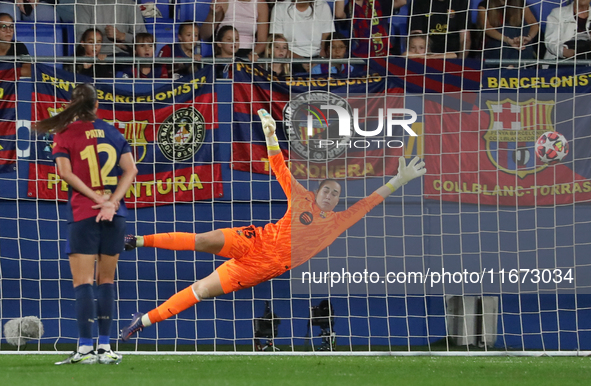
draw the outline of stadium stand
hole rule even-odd
[[[178,30],[179,24],[153,23],[146,23],[146,28],[148,32],[154,35],[156,43],[155,47],[155,51],[156,55],[166,44],[174,43],[177,39]]]
[[[210,3],[209,1],[203,2],[197,2],[193,0],[178,0],[175,8],[177,22],[181,22],[191,20],[201,23],[205,20],[209,11]]]
[[[30,22],[17,22],[15,30],[15,39],[25,44],[31,56],[36,56],[59,57],[64,55],[64,43],[62,27],[58,24],[46,24]],[[49,64],[54,64],[60,69],[62,64],[56,63],[55,59]]]

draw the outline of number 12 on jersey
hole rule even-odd
[[[100,175],[99,172],[98,158],[95,149],[95,145],[88,145],[84,150],[79,153],[82,160],[87,160],[90,174],[92,187],[106,186],[111,185],[117,185],[117,176],[109,176],[109,174],[116,164],[117,158],[117,154],[116,150],[112,145],[105,143],[101,143],[96,146],[97,153],[107,153],[107,160],[100,170]]]

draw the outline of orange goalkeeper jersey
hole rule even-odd
[[[290,269],[298,266],[305,262],[330,245],[338,236],[365,216],[370,210],[383,201],[384,198],[375,192],[355,204],[343,212],[323,212],[315,202],[315,194],[305,189],[293,176],[285,164],[282,154],[278,154],[270,157],[271,168],[274,172],[288,199],[288,209],[285,215],[277,223],[265,225],[262,236],[265,243],[268,247],[274,246],[275,256],[277,260]]]

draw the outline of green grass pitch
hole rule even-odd
[[[180,386],[187,385],[343,385],[451,385],[455,386],[472,385],[521,385],[589,385],[591,378],[591,359],[579,357],[538,358],[526,357],[409,357],[277,356],[220,356],[192,355],[188,356],[168,355],[125,355],[120,365],[70,365],[54,366],[54,362],[63,359],[64,355],[0,355],[0,375],[3,385],[42,385],[46,386],[83,385],[123,385],[127,386],[168,385]]]

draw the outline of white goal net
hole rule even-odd
[[[201,252],[141,248],[121,253],[116,276],[116,305],[112,335],[115,349],[124,352],[305,352],[473,354],[504,355],[509,353],[586,354],[591,348],[591,171],[590,112],[591,78],[584,41],[556,42],[556,11],[561,5],[551,1],[528,2],[518,16],[504,7],[489,9],[471,0],[465,9],[439,11],[428,1],[414,0],[400,8],[398,2],[313,3],[313,15],[296,25],[281,18],[295,10],[285,1],[263,11],[223,2],[223,16],[210,13],[210,2],[121,2],[112,16],[91,1],[79,1],[70,8],[47,4],[54,19],[45,19],[42,6],[28,14],[15,7],[10,18],[0,15],[0,64],[0,323],[32,315],[42,320],[44,335],[16,348],[2,336],[0,352],[70,350],[78,340],[74,293],[66,248],[68,186],[59,178],[51,155],[52,137],[35,135],[31,124],[64,110],[76,83],[89,82],[97,86],[100,118],[116,126],[132,146],[139,173],[126,197],[128,234],[143,235],[170,232],[204,233],[215,229],[265,225],[282,219],[289,203],[271,168],[257,109],[266,108],[276,120],[280,147],[295,179],[313,193],[324,178],[337,179],[342,189],[336,212],[346,211],[397,174],[400,156],[408,163],[416,155],[425,161],[428,174],[405,185],[372,209],[308,262],[256,286],[204,301],[146,330],[126,343],[115,340],[119,330],[130,322],[132,312],[152,310],[175,293],[210,274],[228,259]],[[293,236],[285,240],[308,250],[322,242],[321,235]],[[215,36],[226,24],[238,28],[241,46]],[[446,19],[445,31],[432,29],[426,16]],[[305,226],[319,219],[305,213],[291,220]],[[307,47],[299,39],[309,33],[322,38]],[[152,53],[142,57],[141,45],[152,46]],[[258,18],[248,32],[244,20]]]

